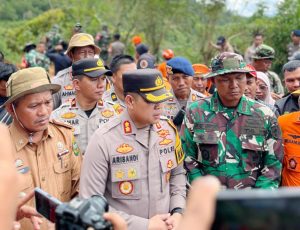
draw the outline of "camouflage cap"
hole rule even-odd
[[[274,59],[275,52],[273,48],[267,45],[263,44],[259,46],[255,49],[255,52],[252,57],[252,59]]]
[[[48,75],[44,69],[40,67],[31,67],[33,68],[28,68],[17,71],[18,72],[13,73],[6,84],[6,88],[8,100],[3,104],[5,105],[9,104],[22,97],[26,95],[31,94],[38,93],[50,90],[53,94],[60,90],[61,86],[57,84],[52,84]]]
[[[205,79],[229,73],[247,73],[251,71],[247,68],[242,56],[238,54],[229,52],[224,52],[212,59],[211,64],[211,72],[204,76]]]
[[[93,46],[95,51],[95,54],[100,54],[101,49],[96,45],[95,44],[94,39],[90,34],[84,33],[78,33],[74,35],[73,35],[70,40],[68,48],[66,52],[67,55],[70,56],[70,52],[74,47],[78,47]]]

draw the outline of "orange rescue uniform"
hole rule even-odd
[[[283,162],[282,181],[282,186],[300,186],[300,111],[299,111],[283,115],[278,118],[278,122],[280,127],[282,131],[282,135],[284,143],[284,158]]]

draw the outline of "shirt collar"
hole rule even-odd
[[[238,105],[237,106],[237,112],[241,114],[247,115],[251,115],[252,113],[250,107],[251,109],[250,103],[249,105],[249,100],[243,95],[240,100]],[[220,100],[217,92],[215,92],[212,97],[211,100],[211,102],[210,109],[215,112],[223,112],[226,108],[221,102]]]
[[[19,151],[26,146],[29,142],[29,136],[27,132],[25,130],[15,123],[16,121],[14,120],[10,126],[10,131],[12,138],[13,136],[12,140],[15,145],[17,151]],[[49,127],[45,130],[43,135],[42,140],[44,140],[48,138],[49,137],[54,137],[54,134],[52,128],[49,123]]]

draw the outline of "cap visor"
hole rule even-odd
[[[140,93],[141,96],[147,101],[151,103],[160,103],[168,100],[172,98],[173,98],[173,94],[165,89],[166,88],[163,88],[155,91],[144,93]]]
[[[94,78],[94,77],[98,77],[103,75],[112,76],[112,72],[110,70],[104,69],[102,70],[100,70],[88,72],[83,73],[83,75],[87,75],[86,76]]]

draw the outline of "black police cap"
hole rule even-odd
[[[153,103],[159,103],[170,99],[174,96],[166,90],[161,73],[155,69],[136,69],[138,70],[128,71],[123,73],[123,83],[124,93],[132,92],[137,93],[143,97],[147,101]]]
[[[102,75],[112,76],[112,72],[104,66],[104,64],[102,60],[97,58],[87,58],[89,59],[84,59],[74,62],[72,66],[72,74],[73,76],[84,75],[90,77],[98,77]]]

